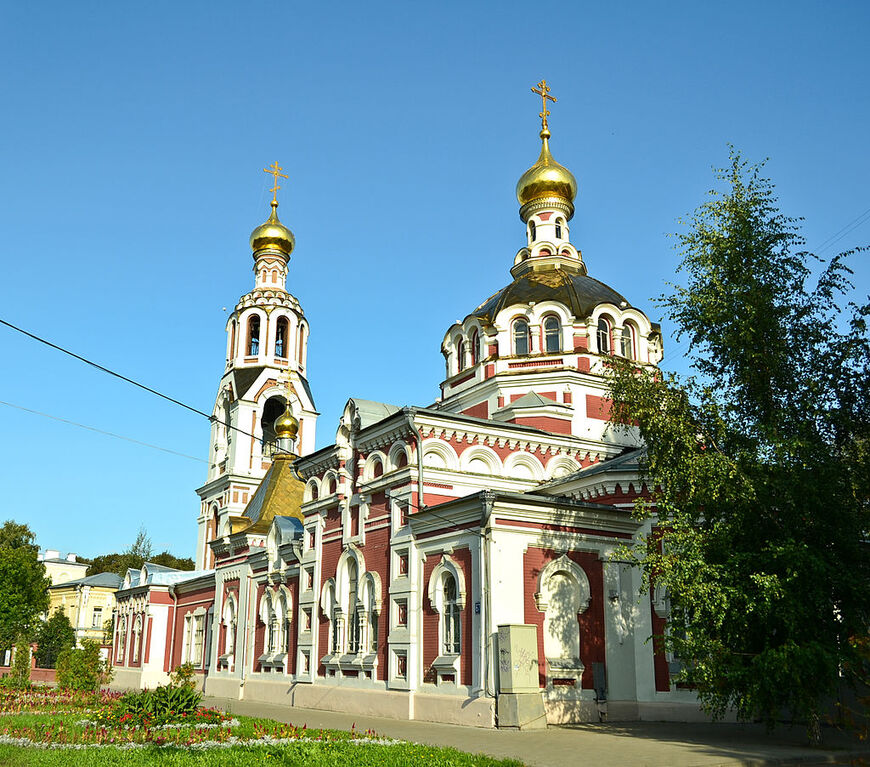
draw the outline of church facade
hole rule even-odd
[[[119,593],[113,651],[117,687],[155,686],[182,662],[195,665],[208,695],[479,726],[529,727],[563,722],[700,716],[694,695],[671,684],[673,661],[651,637],[665,632],[668,604],[663,595],[641,591],[640,573],[618,556],[622,546],[645,541],[651,530],[630,515],[635,499],[642,493],[637,435],[609,423],[606,368],[612,354],[630,358],[640,367],[655,367],[663,357],[660,328],[618,292],[592,277],[569,232],[578,184],[550,153],[546,83],[537,91],[544,101],[540,156],[516,184],[523,240],[510,268],[512,281],[446,330],[441,346],[446,366],[439,399],[428,407],[405,407],[358,399],[348,399],[333,444],[315,451],[316,412],[306,369],[308,321],[285,285],[295,237],[278,219],[275,197],[270,218],[251,235],[256,287],[239,301],[228,320],[226,364],[215,403],[207,481],[199,490],[197,571],[184,573],[149,564],[128,573]]]

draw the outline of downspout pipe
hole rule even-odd
[[[425,504],[423,498],[423,468],[422,439],[414,421],[414,412],[412,408],[406,407],[402,409],[407,419],[409,427],[414,435],[417,457],[417,492],[418,498],[417,511],[421,511],[425,509]]]
[[[177,615],[177,597],[175,585],[171,584],[169,587],[169,593],[173,601],[173,609],[172,626],[170,644],[169,666],[168,673],[173,671],[174,650],[176,633]]]
[[[495,697],[496,693],[493,675],[492,628],[491,624],[491,546],[492,532],[491,523],[495,498],[491,492],[485,490],[483,494],[484,516],[482,525],[483,575],[482,581],[484,604],[482,626],[484,632],[484,654],[485,694],[490,697]]]

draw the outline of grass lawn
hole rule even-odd
[[[388,767],[392,765],[479,765],[483,767],[518,767],[519,762],[463,753],[455,750],[386,740],[371,732],[364,733],[330,730],[310,730],[265,719],[237,717],[218,726],[209,727],[185,722],[170,727],[124,726],[108,723],[107,715],[119,703],[110,696],[71,697],[49,691],[15,697],[5,691],[0,697],[0,765],[60,767],[167,765],[203,765],[226,766],[259,764],[308,765],[344,765]]]

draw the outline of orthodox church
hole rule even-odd
[[[314,450],[317,413],[306,367],[309,326],[300,303],[285,287],[295,236],[278,218],[276,195],[269,218],[251,234],[255,288],[240,299],[227,321],[226,362],[212,418],[208,476],[200,494],[195,572],[180,572],[149,563],[128,573],[118,594],[113,655],[116,687],[156,686],[181,662],[194,664],[207,695],[477,726],[528,727],[579,721],[698,718],[695,695],[670,683],[674,661],[651,636],[664,633],[668,608],[664,594],[642,593],[640,572],[618,558],[619,547],[646,539],[651,529],[631,516],[634,500],[645,491],[639,471],[640,446],[632,430],[609,424],[607,358],[620,354],[642,367],[656,367],[663,355],[660,328],[620,293],[591,276],[571,234],[577,179],[550,154],[546,81],[534,89],[543,101],[540,155],[517,182],[521,245],[510,265],[511,281],[446,330],[441,346],[446,366],[439,399],[427,408],[349,398],[331,446]],[[281,168],[271,167],[277,193]]]

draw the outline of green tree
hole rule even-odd
[[[37,629],[36,636],[37,648],[35,652],[37,666],[41,668],[55,668],[58,656],[65,649],[73,647],[75,643],[75,632],[68,618],[61,608],[57,608],[53,614]]]
[[[138,558],[142,558],[144,561],[148,560],[152,553],[152,542],[144,526],[140,528],[136,539],[129,549],[125,553]]]
[[[49,601],[47,589],[50,584],[45,575],[44,565],[38,559],[38,551],[33,534],[28,527],[9,520],[0,527],[0,647],[9,648],[21,637],[29,638],[38,623],[39,616],[48,609]]]
[[[147,561],[181,570],[193,570],[195,565],[192,559],[176,557],[167,550],[153,556],[153,545],[144,527],[141,527],[134,542],[123,553],[113,553],[97,556],[92,559],[86,572],[88,576],[105,572],[115,573],[123,577],[129,569],[139,569]]]
[[[614,423],[635,425],[647,446],[644,466],[652,496],[638,504],[638,513],[653,518],[657,529],[645,551],[634,551],[648,582],[667,592],[672,607],[665,642],[684,663],[682,680],[695,688],[706,710],[719,717],[732,707],[742,719],[761,718],[771,725],[782,715],[804,718],[812,740],[817,740],[819,714],[835,692],[839,674],[867,668],[856,656],[856,637],[866,636],[870,622],[870,558],[868,550],[870,483],[870,353],[866,322],[870,306],[849,304],[845,317],[839,307],[851,287],[845,253],[824,262],[805,252],[796,221],[779,212],[771,183],[732,150],[730,167],[717,173],[725,191],[713,191],[676,237],[687,282],[659,300],[681,337],[687,337],[694,376],[642,374],[626,361],[615,363],[612,385]]]

